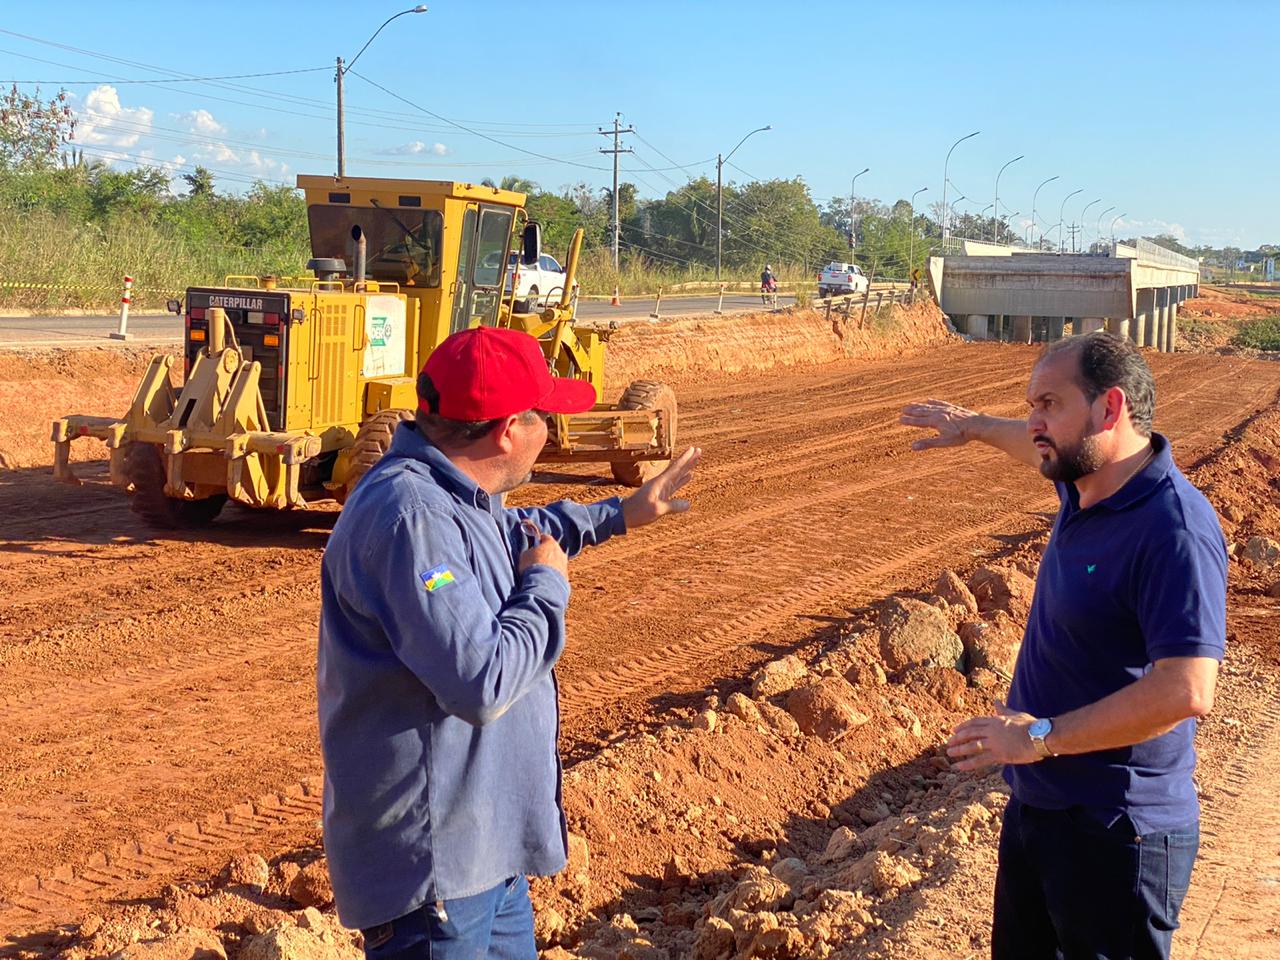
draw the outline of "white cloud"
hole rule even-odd
[[[100,85],[85,95],[83,107],[75,111],[77,116],[76,140],[84,144],[127,148],[136,146],[141,138],[150,132],[155,111],[145,107],[126,108],[122,105],[117,90],[109,85]]]
[[[1187,242],[1188,236],[1187,231],[1182,224],[1159,219],[1143,220],[1121,218],[1115,221],[1115,233],[1117,237],[1124,236],[1145,236],[1168,235],[1183,243]],[[1108,232],[1108,228],[1104,227],[1104,232]]]
[[[448,147],[441,143],[428,144],[419,140],[405,144],[377,151],[380,155],[395,156],[417,156],[426,155],[445,156],[449,151]]]
[[[225,135],[227,131],[226,126],[217,121],[210,112],[204,109],[198,109],[182,114],[173,115],[174,119],[186,125],[189,132],[210,136]]]

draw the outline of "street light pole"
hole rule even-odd
[[[1083,188],[1079,188],[1066,196],[1063,200],[1060,209],[1060,215],[1058,227],[1058,244],[1059,248],[1058,253],[1061,254],[1063,243],[1063,235],[1062,231],[1063,225],[1063,214],[1065,209],[1065,205],[1067,201],[1079,193],[1083,192]]]
[[[1102,198],[1098,198],[1093,201],[1090,201],[1082,210],[1079,218],[1079,222],[1081,233],[1081,248],[1083,251],[1083,241],[1084,217],[1089,208],[1095,204],[1102,202]]]
[[[1025,155],[1019,155],[1004,164],[998,172],[995,181],[995,185],[993,203],[993,219],[994,223],[993,230],[994,235],[992,239],[998,242],[999,238],[999,227],[998,192],[999,180],[1004,170],[1010,165],[1024,158]]]
[[[407,14],[426,13],[427,5],[418,5],[390,17],[378,27],[347,65],[340,56],[336,58],[337,153],[337,178],[341,181],[345,176],[344,98],[344,76],[383,29],[394,20]]]
[[[976,131],[963,137],[956,141],[948,151],[944,163],[944,187],[942,201],[944,209],[944,220],[947,207],[947,192],[949,159],[952,151],[963,141],[979,135],[980,131]],[[948,230],[947,225],[944,221],[942,232],[942,238],[945,252],[945,243],[948,237]]]
[[[908,271],[909,275],[915,270],[914,259],[914,205],[915,197],[928,190],[927,186],[921,188],[911,195],[911,217],[909,222],[910,234]]]
[[[1032,227],[1037,228],[1036,207],[1036,203],[1040,189],[1049,183],[1058,180],[1060,176],[1056,175],[1042,182],[1036,189],[1033,195],[1032,215]],[[1043,232],[1041,231],[1040,235],[1039,248],[1043,250]]]
[[[1121,219],[1127,215],[1127,213],[1123,213],[1118,215],[1112,220],[1110,229],[1112,249],[1112,254],[1114,257],[1115,247],[1115,226],[1119,219]]]
[[[1101,239],[1101,232],[1100,234],[1101,221],[1107,213],[1115,209],[1114,205],[1107,208],[1100,213],[1096,226],[1096,230],[1095,232],[1096,238],[1095,242],[1100,245]]]
[[[723,203],[722,188],[722,167],[743,143],[751,136],[757,133],[771,130],[771,125],[767,125],[752,131],[745,135],[727,155],[717,155],[717,233],[716,256],[716,281],[721,280]]]
[[[865,168],[853,176],[851,183],[850,207],[849,243],[850,257],[852,258],[855,245],[855,238],[854,209],[856,194],[856,180],[862,175],[869,172],[869,168]]]

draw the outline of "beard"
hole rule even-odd
[[[1070,445],[1057,444],[1045,435],[1036,435],[1035,440],[1049,445],[1052,451],[1051,455],[1043,457],[1039,467],[1041,474],[1052,481],[1071,483],[1100,469],[1105,463],[1099,438],[1095,433],[1086,432]]]

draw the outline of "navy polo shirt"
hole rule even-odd
[[[1175,466],[1167,439],[1155,433],[1152,460],[1111,497],[1082,510],[1075,484],[1056,484],[1062,504],[1039,569],[1032,608],[1009,694],[1009,706],[1037,717],[1054,717],[1097,701],[1141,678],[1157,659],[1172,657],[1212,657],[1220,660],[1224,654],[1227,556],[1223,534],[1212,506]],[[1025,804],[1050,809],[1082,807],[1109,825],[1127,814],[1141,834],[1180,827],[1198,819],[1198,801],[1193,781],[1195,720],[1188,719],[1166,734],[1133,746],[1006,766],[1005,775],[1015,796]]]

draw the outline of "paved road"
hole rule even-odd
[[[0,318],[0,347],[31,346],[54,346],[88,342],[111,345],[121,342],[108,339],[108,334],[118,329],[118,316],[42,317]],[[149,343],[177,342],[183,336],[181,319],[169,314],[155,315],[133,314],[127,325],[133,341]],[[628,320],[647,319],[655,307],[655,298],[625,298],[621,306],[611,306],[608,301],[584,301],[579,304],[578,317],[592,320]],[[717,296],[663,297],[660,314],[664,317],[711,313],[717,307]],[[759,295],[745,294],[725,295],[723,308],[727,314],[761,309]],[[794,302],[793,297],[779,297],[779,304],[784,307]]]

